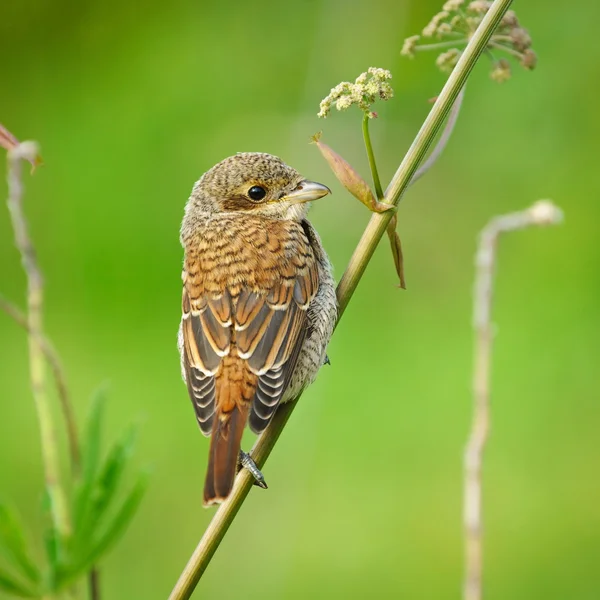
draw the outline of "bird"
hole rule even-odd
[[[326,349],[334,328],[338,310],[332,266],[316,231],[306,217],[310,203],[331,193],[327,186],[308,180],[278,157],[266,153],[242,152],[226,158],[207,171],[194,185],[186,205],[179,237],[184,248],[182,314],[178,335],[181,369],[201,432],[211,438],[202,502],[207,506],[223,502],[230,494],[237,471],[242,435],[247,425],[256,434],[264,431],[281,403],[295,399],[314,379],[327,358]]]

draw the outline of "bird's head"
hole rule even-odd
[[[209,216],[225,212],[231,213],[238,212],[275,219],[301,220],[305,217],[308,207],[307,203],[318,199],[330,193],[330,189],[319,183],[306,180],[301,174],[284,163],[280,158],[264,153],[240,153],[223,160],[206,172],[195,185],[186,207],[186,219]]]

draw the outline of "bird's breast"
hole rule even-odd
[[[301,224],[291,221],[280,221],[250,217],[225,216],[211,219],[197,228],[185,243],[184,282],[192,300],[207,294],[219,296],[226,288],[234,299],[243,288],[267,292],[283,280],[291,283],[299,276],[304,275],[314,257],[312,249]]]

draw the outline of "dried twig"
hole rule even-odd
[[[44,357],[42,317],[43,295],[43,281],[30,235],[22,204],[23,188],[21,180],[22,170],[22,161],[26,160],[34,164],[38,161],[38,148],[34,142],[23,142],[8,150],[8,206],[14,232],[16,245],[21,255],[22,263],[27,279],[27,326],[29,341],[30,379],[39,421],[45,481],[50,503],[50,509],[56,530],[66,537],[71,531],[65,492],[60,482],[59,453],[46,390]]]
[[[388,187],[385,194],[385,201],[397,207],[439,129],[455,102],[470,72],[512,0],[495,0],[473,35]],[[183,600],[189,598],[249,492],[254,479],[246,469],[242,469],[236,478],[230,495],[217,511],[171,593],[170,600]],[[393,215],[391,211],[373,214],[337,288],[339,307],[338,323]],[[259,468],[263,466],[297,403],[290,401],[279,408],[264,433],[260,436],[250,454]]]
[[[38,332],[40,344],[44,355],[53,373],[67,431],[67,436],[72,472],[75,477],[79,475],[80,469],[80,447],[75,418],[63,368],[58,353],[48,338]],[[0,308],[20,326],[29,332],[29,324],[26,316],[16,305],[0,295]]]
[[[476,275],[474,297],[475,360],[473,382],[474,410],[472,426],[464,456],[464,526],[466,546],[466,563],[464,587],[464,600],[480,600],[482,596],[482,483],[481,479],[482,461],[490,426],[489,401],[490,392],[489,388],[492,344],[493,338],[491,315],[493,292],[493,282],[496,260],[497,242],[500,234],[532,226],[541,226],[559,223],[562,219],[562,212],[549,201],[540,201],[527,210],[496,217],[482,230],[476,257]]]

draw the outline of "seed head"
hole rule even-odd
[[[511,70],[510,63],[505,59],[501,59],[493,64],[495,65],[490,73],[491,79],[501,84],[511,78]]]
[[[333,88],[328,95],[321,102],[318,117],[326,118],[334,104],[337,110],[344,110],[355,104],[370,118],[374,118],[377,114],[371,111],[371,105],[378,99],[387,100],[393,97],[393,90],[389,82],[392,77],[390,71],[384,69],[371,67],[368,71],[360,74],[353,83],[349,82],[342,82]]]
[[[462,5],[464,4],[464,0],[448,0],[443,6],[443,10],[448,12],[455,11],[459,10]]]
[[[523,67],[529,70],[533,70],[537,63],[537,56],[534,51],[530,49],[526,49],[523,53],[520,63]]]
[[[492,5],[490,0],[474,0],[466,4],[464,0],[447,0],[443,6],[443,10],[435,15],[423,30],[421,36],[411,36],[405,40],[400,54],[413,58],[419,50],[443,48],[443,52],[437,57],[436,64],[442,72],[449,73],[454,67],[462,50],[481,23],[483,18]],[[496,81],[504,81],[510,77],[511,70],[506,60],[496,58],[496,54],[505,52],[510,55],[517,57],[521,66],[529,70],[533,69],[537,61],[536,53],[531,49],[532,41],[527,30],[521,26],[514,11],[507,11],[489,42],[486,54],[492,56],[493,62],[491,77]],[[442,41],[420,45],[422,38],[438,39]]]
[[[451,49],[439,55],[436,60],[436,64],[439,69],[443,72],[450,73],[454,68],[461,54],[459,50],[455,48],[451,48]]]
[[[441,11],[435,15],[424,29],[422,33],[424,37],[432,37],[436,36],[441,37],[439,30],[440,25],[449,15],[449,11]]]
[[[404,40],[403,46],[401,50],[401,55],[406,56],[410,58],[415,58],[415,49],[420,38],[419,34],[409,37]]]

